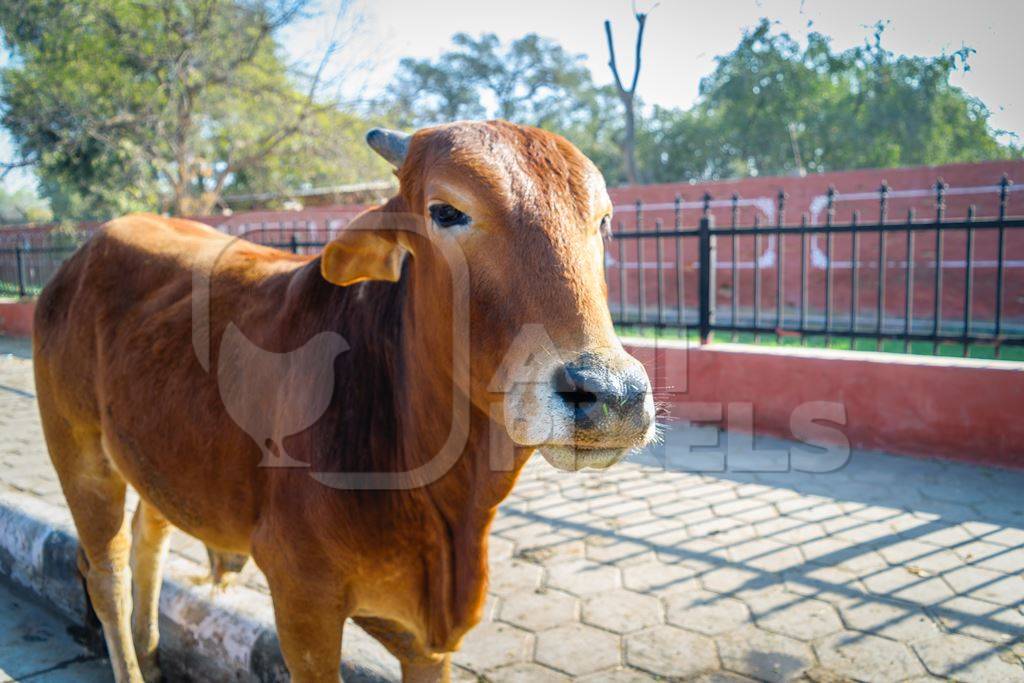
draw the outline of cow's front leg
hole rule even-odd
[[[274,609],[276,624],[281,650],[294,683],[337,683],[340,679],[340,668],[342,635],[345,616],[335,601],[322,594],[315,594],[316,581],[311,581],[309,587],[271,580],[268,575]]]
[[[430,653],[412,633],[395,622],[386,619],[365,617],[353,617],[356,624],[379,642],[400,661],[401,665],[403,683],[431,683],[442,682],[447,683],[450,679],[450,671],[451,653]]]
[[[402,683],[450,683],[451,654],[444,654],[433,660],[401,661]]]
[[[343,577],[338,576],[321,554],[310,552],[310,544],[294,535],[283,538],[272,524],[259,524],[251,536],[251,555],[257,566],[265,575],[271,595],[280,647],[292,680],[296,683],[337,683],[340,679],[340,668],[343,625],[351,610],[345,590]],[[284,521],[284,516],[268,516],[270,520]]]

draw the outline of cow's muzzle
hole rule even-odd
[[[540,445],[541,452],[554,467],[573,471],[587,467],[606,468],[617,462],[630,452],[643,446],[653,437],[655,412],[651,386],[643,364],[622,352],[612,355],[587,352],[554,370],[550,386],[569,417],[571,437],[562,443],[554,442]]]

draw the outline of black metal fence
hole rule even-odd
[[[836,222],[836,190],[827,190],[824,221],[813,225],[805,213],[797,224],[786,224],[786,195],[780,192],[775,200],[773,224],[763,224],[756,212],[750,225],[739,224],[741,197],[718,200],[706,193],[699,202],[700,217],[696,228],[683,227],[683,207],[694,205],[677,197],[673,206],[654,206],[674,224],[666,230],[664,217],[650,221],[651,208],[638,202],[624,221],[620,219],[607,254],[609,301],[614,320],[620,326],[695,329],[703,343],[718,333],[758,341],[792,338],[832,346],[893,350],[893,341],[905,351],[940,353],[940,347],[951,345],[966,356],[978,345],[988,347],[997,358],[1005,348],[1024,345],[1024,219],[1008,217],[1011,182],[1005,176],[993,190],[998,197],[993,217],[981,218],[972,203],[960,217],[949,216],[946,207],[947,186],[940,179],[933,188],[934,215],[921,220],[912,208],[898,220],[890,216],[889,188],[884,184],[877,191],[873,220],[865,221],[860,210],[853,210],[849,222]],[[728,210],[727,224],[719,227],[715,219]]]
[[[0,296],[24,298],[37,295],[64,261],[77,249],[77,242],[67,242],[61,240],[57,243],[42,245],[18,245],[0,248]]]
[[[636,204],[620,219],[605,253],[611,315],[618,326],[695,332],[704,343],[718,334],[736,340],[813,343],[822,345],[932,353],[954,349],[966,356],[981,346],[997,358],[1010,348],[1012,357],[1024,359],[1024,219],[1008,216],[1012,183],[1005,177],[992,190],[991,217],[980,217],[973,203],[958,216],[949,215],[946,204],[948,188],[940,179],[933,188],[934,214],[920,220],[912,207],[901,218],[890,217],[890,190],[884,183],[878,190],[870,222],[856,209],[846,223],[836,221],[836,192],[830,188],[824,199],[824,219],[815,223],[805,213],[796,224],[786,224],[786,195],[780,192],[774,201],[772,222],[766,223],[756,211],[748,225],[740,225],[741,208],[756,202],[735,196],[718,200],[706,193],[698,202],[685,202],[679,196],[669,205]],[[0,296],[35,296],[81,240],[61,234],[58,241],[0,247]],[[332,230],[305,223],[257,224],[243,234],[248,240],[298,253],[316,253],[332,237]],[[700,212],[696,227],[683,227],[684,208]]]

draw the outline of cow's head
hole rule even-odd
[[[325,251],[321,266],[327,280],[344,285],[368,279],[397,281],[405,270],[414,303],[416,326],[423,345],[452,318],[445,301],[453,285],[450,254],[457,249],[466,266],[468,291],[470,340],[470,398],[475,405],[503,423],[515,445],[538,448],[553,466],[568,470],[609,466],[653,438],[654,408],[650,383],[642,365],[624,351],[613,329],[607,303],[603,267],[605,238],[610,230],[612,206],[601,174],[589,159],[562,137],[534,128],[494,121],[456,123],[422,130],[412,135],[377,129],[367,135],[369,145],[395,166],[400,183],[400,194],[383,207],[359,216]],[[406,226],[397,230],[393,216],[406,216]],[[442,321],[436,329],[423,326],[423,320]]]

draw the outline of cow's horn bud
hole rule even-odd
[[[375,127],[366,134],[366,141],[371,148],[396,168],[401,167],[408,152],[410,135],[397,131]]]

